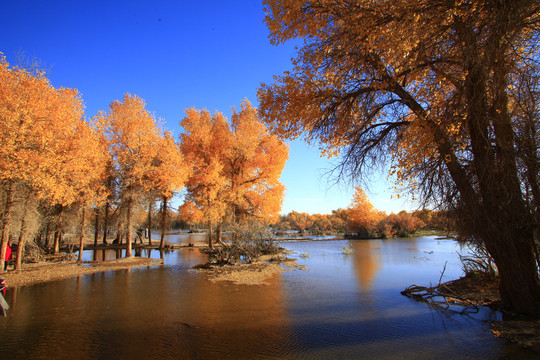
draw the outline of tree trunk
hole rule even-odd
[[[126,228],[127,226],[126,233],[127,231],[126,238],[126,248],[125,257],[128,258],[133,256],[132,253],[132,215],[133,201],[131,192],[128,190],[127,208],[126,215]]]
[[[10,231],[12,214],[14,206],[13,185],[11,182],[9,182],[6,189],[5,198],[5,206],[3,216],[0,251],[0,274],[4,272],[4,268],[6,252],[7,246],[9,241],[9,237]]]
[[[45,249],[49,250],[49,246],[50,228],[50,223],[49,221],[46,225],[45,232],[45,238],[44,245]]]
[[[79,252],[78,261],[81,262],[84,248],[85,229],[86,223],[86,207],[84,203],[82,206],[81,223],[81,227],[79,243]],[[95,236],[95,240],[97,244],[97,236]]]
[[[115,242],[119,245],[123,244],[123,231],[120,229],[118,229]]]
[[[100,207],[96,206],[95,211],[95,225],[94,242],[94,246],[95,248],[98,244],[99,232],[99,208]]]
[[[59,226],[58,227],[55,233],[54,239],[53,250],[53,254],[55,255],[59,253],[60,245],[60,244],[62,240],[62,231]]]
[[[60,205],[59,208],[58,220],[56,233],[55,234],[54,245],[53,254],[56,254],[55,255],[59,253],[60,245],[62,241],[63,223],[62,219],[63,213],[64,210],[62,205]]]
[[[152,246],[152,239],[151,235],[152,223],[152,213],[153,205],[153,201],[154,200],[150,201],[148,212],[148,232],[147,230],[148,238],[148,245],[151,246]]]
[[[103,245],[107,245],[107,239],[109,223],[109,211],[110,205],[108,201],[104,206],[105,206],[104,216],[103,223],[103,239],[102,241]]]
[[[212,238],[212,221],[209,221],[208,225],[209,229],[208,238],[208,246],[211,250],[212,249],[214,248]]]
[[[166,225],[167,215],[167,210],[168,200],[166,196],[163,196],[163,201],[161,219],[161,234],[160,247],[158,248],[163,249],[164,247],[164,242]]]
[[[28,194],[24,203],[19,239],[17,250],[15,266],[15,270],[22,270],[22,260],[24,256],[25,248],[27,240],[28,226],[28,222],[27,218],[28,214],[28,202],[30,198],[31,194]]]
[[[519,313],[535,315],[540,315],[540,282],[538,278],[538,270],[535,257],[535,253],[530,241],[531,232],[518,229],[511,225],[507,226],[502,226],[499,230],[499,235],[486,240],[486,247],[492,256],[499,271],[500,281],[500,290],[501,298],[505,306]]]
[[[220,223],[217,225],[216,232],[216,242],[219,244],[223,245],[222,238],[222,223]]]

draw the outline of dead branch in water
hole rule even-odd
[[[415,285],[413,284],[400,293],[416,300],[427,302],[429,304],[437,307],[446,310],[452,305],[457,305],[465,307],[464,311],[478,311],[477,305],[483,305],[472,301],[465,295],[461,295],[456,289],[461,287],[459,283],[461,279],[449,281],[444,283],[441,282],[446,268],[447,264],[446,262],[442,271],[437,285],[428,287]]]
[[[412,285],[401,292],[402,295],[410,297],[416,300],[425,302],[431,305],[444,310],[449,309],[451,305],[458,305],[464,307],[464,311],[470,312],[472,311],[477,312],[478,308],[477,304],[462,296],[451,289],[450,285],[453,285],[457,280],[453,280],[444,283],[440,283],[436,286],[425,287],[425,286]]]

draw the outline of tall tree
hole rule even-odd
[[[95,118],[97,125],[108,140],[109,148],[112,155],[114,169],[120,188],[121,198],[126,210],[125,217],[125,229],[127,237],[125,257],[132,257],[132,226],[134,206],[136,201],[136,194],[153,188],[154,184],[150,179],[158,149],[156,145],[160,140],[160,132],[155,119],[145,108],[144,100],[135,95],[126,94],[121,102],[117,100],[112,102],[108,113],[100,112]]]
[[[164,245],[165,226],[167,222],[167,214],[168,204],[174,193],[182,188],[187,180],[190,170],[190,168],[184,159],[179,147],[175,142],[170,132],[165,132],[156,145],[157,149],[149,174],[148,172],[147,181],[153,184],[152,187],[162,200],[161,227],[160,249],[163,249]]]
[[[371,203],[363,190],[359,187],[355,187],[355,191],[352,202],[349,208],[349,227],[362,235],[369,236],[375,233],[375,229],[379,222],[383,220],[386,216],[386,214],[377,210]]]
[[[212,230],[214,224],[220,221],[225,214],[226,204],[223,194],[226,180],[222,173],[223,165],[220,155],[226,145],[228,136],[228,125],[222,114],[216,113],[212,117],[208,111],[199,111],[193,108],[186,111],[186,116],[180,123],[186,132],[181,135],[181,149],[187,160],[193,167],[193,171],[186,184],[187,193],[186,200],[196,205],[201,210],[203,220],[209,225],[208,245],[213,248]]]
[[[484,244],[496,262],[500,275],[500,291],[504,303],[517,312],[540,314],[540,283],[536,258],[535,231],[539,232],[537,187],[539,151],[528,146],[527,159],[517,151],[525,144],[538,144],[538,111],[528,112],[532,102],[511,89],[522,88],[526,82],[538,92],[538,74],[540,5],[536,0],[434,1],[429,0],[385,1],[307,0],[293,1],[265,0],[266,20],[274,44],[298,37],[304,38],[304,44],[294,62],[294,71],[276,78],[274,85],[262,85],[259,91],[261,115],[280,135],[294,138],[304,133],[308,140],[319,140],[329,154],[342,150],[342,174],[358,177],[375,164],[390,160],[399,181],[406,181],[420,191],[426,201],[441,201],[460,210],[462,231]],[[530,106],[514,106],[524,102]]]
[[[264,123],[259,120],[256,109],[247,100],[242,103],[240,112],[233,111],[231,122],[229,139],[222,155],[222,160],[224,164],[223,174],[227,181],[225,194],[234,222],[244,219],[253,219],[273,223],[278,220],[284,194],[285,188],[279,179],[288,158],[288,146],[276,136],[269,133]]]
[[[37,71],[31,73],[23,69],[11,68],[0,53],[0,137],[2,144],[0,148],[0,181],[5,190],[5,203],[3,208],[2,239],[0,250],[0,269],[3,269],[4,256],[10,232],[12,213],[16,200],[13,195],[16,186],[20,184],[31,189],[33,194],[39,198],[63,205],[73,202],[73,183],[84,180],[88,173],[81,175],[77,170],[81,164],[70,150],[76,141],[83,114],[82,102],[76,90],[63,88],[55,89],[41,72]]]
[[[194,165],[194,171],[188,186],[188,200],[198,205],[209,222],[218,223],[218,241],[221,223],[225,215],[229,213],[232,224],[249,218],[272,223],[278,220],[285,188],[278,179],[288,158],[288,146],[276,136],[269,133],[266,127],[258,118],[256,109],[247,101],[242,103],[240,112],[233,111],[230,124],[220,113],[212,116],[206,111],[187,110],[188,115],[181,124],[187,132],[182,135],[182,150]]]
[[[178,219],[181,220],[186,221],[189,225],[190,230],[192,230],[192,225],[201,223],[203,219],[203,215],[202,212],[193,202],[187,201],[180,206],[178,210]]]

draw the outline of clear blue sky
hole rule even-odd
[[[109,103],[129,92],[145,99],[148,110],[164,120],[163,126],[177,136],[180,132],[179,121],[188,107],[221,112],[230,117],[232,107],[239,108],[242,101],[247,98],[257,107],[256,91],[262,82],[271,83],[273,75],[278,75],[291,68],[291,58],[295,56],[294,42],[277,47],[270,45],[261,1],[255,0],[146,1],[132,0],[87,1],[65,0],[3,0],[0,16],[0,50],[11,64],[16,64],[16,52],[23,51],[27,57],[39,59],[45,68],[51,67],[49,78],[54,86],[76,88],[81,94],[86,107],[86,117],[90,118],[100,110],[108,110]],[[293,210],[311,213],[329,213],[334,209],[347,207],[351,201],[353,190],[345,185],[329,187],[328,178],[321,175],[331,167],[326,158],[320,158],[318,149],[294,140],[290,145],[290,157],[281,178],[287,189],[282,214]],[[368,195],[376,208],[389,212],[414,209],[414,204],[390,199],[389,186],[380,175],[375,174]]]

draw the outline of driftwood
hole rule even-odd
[[[458,305],[464,308],[462,312],[478,312],[478,304],[461,295],[452,289],[458,280],[454,280],[443,283],[441,281],[446,268],[446,262],[439,278],[439,283],[435,286],[430,286],[428,287],[415,285],[413,284],[400,293],[403,295],[410,297],[416,300],[425,302],[432,306],[445,310],[449,309],[451,305]]]

